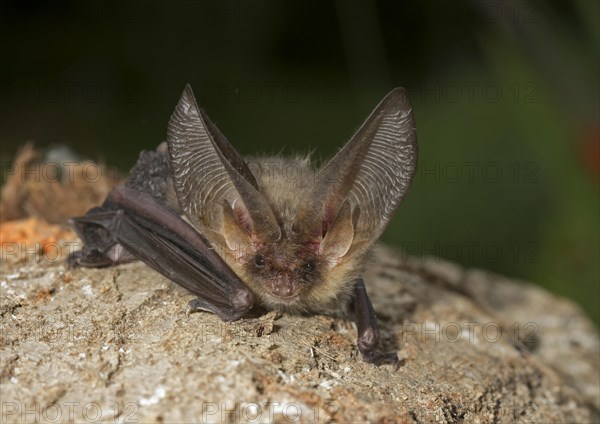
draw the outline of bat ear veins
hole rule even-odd
[[[195,226],[210,213],[212,203],[220,205],[223,199],[231,203],[237,198],[241,198],[248,214],[251,218],[253,231],[266,240],[274,241],[280,238],[281,232],[271,207],[259,189],[256,179],[245,161],[204,112],[198,107],[190,86],[187,84],[170,119],[167,132],[167,142],[172,176],[176,195],[182,210]]]
[[[354,228],[354,241],[353,251],[360,246],[375,242],[384,230],[409,188],[416,168],[418,152],[414,119],[411,106],[404,89],[397,88],[389,92],[348,142],[319,172],[324,181],[331,181],[319,195],[315,196],[314,204],[321,204],[335,209],[335,205],[347,199],[360,208],[361,214]]]
[[[347,199],[342,204],[335,218],[331,224],[327,226],[326,234],[320,245],[320,252],[336,259],[340,259],[347,254],[353,244],[356,226],[358,219],[359,211],[358,207],[353,208]]]

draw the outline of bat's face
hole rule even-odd
[[[307,216],[306,206],[315,194],[314,185],[319,175],[306,159],[284,159],[272,158],[248,159],[258,167],[254,175],[258,186],[269,208],[273,212],[279,235],[270,241],[253,229],[252,218],[242,202],[234,201],[233,206],[226,204],[199,218],[204,233],[212,244],[219,247],[218,251],[226,262],[255,294],[258,301],[270,308],[298,311],[322,310],[339,302],[339,298],[349,293],[354,279],[358,277],[364,255],[358,251],[348,254],[354,238],[352,217],[347,206],[341,215],[332,217],[325,215],[314,217]],[[297,176],[292,178],[273,172],[268,173],[262,172],[268,167],[282,169],[296,168]],[[332,219],[338,222],[332,228]]]
[[[213,246],[229,266],[266,307],[296,311],[313,311],[328,308],[351,292],[353,280],[360,276],[366,252],[382,233],[408,188],[416,165],[416,142],[411,110],[403,90],[397,88],[385,98],[342,150],[331,160],[319,169],[313,169],[307,159],[290,160],[278,157],[255,159],[252,169],[195,103],[191,90],[185,91],[170,121],[167,141],[174,188],[181,208],[186,217]],[[294,165],[295,177],[265,170],[274,168],[282,170]]]
[[[277,243],[279,244],[264,245],[258,248],[255,253],[244,259],[244,266],[247,274],[252,276],[254,283],[262,284],[270,296],[275,301],[285,303],[293,301],[300,293],[305,291],[317,281],[323,272],[323,264],[314,248],[304,245],[295,245],[291,243]]]
[[[281,242],[283,243],[260,244],[250,253],[239,259],[243,269],[242,274],[246,283],[258,296],[263,303],[273,307],[279,307],[287,309],[312,309],[305,303],[310,292],[317,290],[322,286],[323,278],[329,272],[329,266],[312,244],[297,244],[293,242]]]

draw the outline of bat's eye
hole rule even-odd
[[[313,272],[315,268],[315,263],[312,261],[308,261],[310,262],[305,263],[303,267],[303,270],[308,273],[309,273]]]
[[[265,257],[261,254],[257,254],[255,258],[255,265],[260,268],[263,268],[265,265],[266,261]]]

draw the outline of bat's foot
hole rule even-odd
[[[372,363],[376,365],[389,364],[397,366],[399,360],[396,352],[381,352],[379,345],[380,339],[379,329],[375,327],[367,327],[359,337],[357,342],[358,348],[365,362]]]
[[[105,251],[92,244],[86,244],[83,249],[83,250],[72,252],[67,259],[67,265],[74,268],[81,267],[100,268],[112,266],[135,261],[137,259],[134,257],[119,244],[114,244]]]
[[[380,334],[378,328],[374,326],[365,328],[358,338],[357,343],[358,348],[365,362],[371,363],[377,365],[389,364],[394,366],[395,371],[403,364],[404,360],[399,360],[396,352],[382,352],[380,346]]]
[[[84,216],[72,218],[69,221],[72,227],[80,237],[84,243],[82,250],[71,253],[67,259],[67,263],[69,267],[87,267],[100,268],[134,261],[137,259],[123,247],[116,239],[114,235],[118,230],[120,221],[124,219],[124,212],[121,210],[115,211],[109,209],[105,202],[103,206],[93,208],[89,211]]]
[[[66,262],[68,267],[71,268],[85,267],[100,268],[107,267],[113,265],[114,263],[111,259],[106,257],[96,248],[91,249],[87,246],[84,250],[72,252],[68,257]]]
[[[399,359],[396,352],[378,352],[371,352],[367,354],[361,353],[365,362],[371,363],[378,366],[388,364],[393,366],[396,371],[399,367],[403,365],[405,361]]]
[[[68,257],[67,256],[66,264],[68,268],[76,268],[81,266],[79,262],[80,262],[82,255],[82,251],[77,251],[70,253]]]

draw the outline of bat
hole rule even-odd
[[[75,266],[105,267],[138,259],[197,296],[190,303],[188,311],[204,310],[215,314],[225,322],[243,318],[252,307],[296,313],[323,313],[345,304],[354,312],[358,333],[358,348],[366,362],[378,362],[382,356],[378,350],[380,337],[376,317],[362,278],[372,246],[383,232],[409,188],[417,164],[417,141],[412,110],[404,89],[396,88],[389,92],[341,150],[321,167],[314,167],[308,158],[260,157],[242,157],[197,104],[190,86],[186,86],[168,124],[167,139],[152,151],[142,151],[126,181],[112,189],[103,204],[90,210],[83,216],[71,219],[71,224],[83,242],[83,249],[70,255],[69,263]]]

